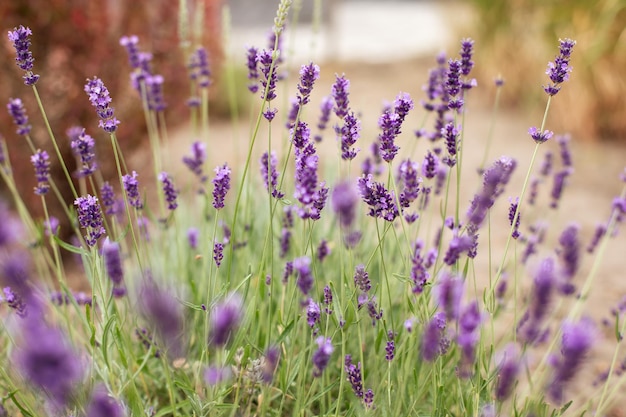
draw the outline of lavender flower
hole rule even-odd
[[[76,138],[71,141],[70,145],[75,156],[80,159],[81,168],[77,170],[76,175],[78,177],[85,177],[95,172],[98,166],[95,160],[95,155],[94,151],[95,147],[95,141],[90,135],[86,134],[83,128]]]
[[[374,407],[373,402],[374,398],[374,394],[372,390],[371,389],[367,389],[364,395],[363,402],[366,409],[370,409]]]
[[[393,340],[389,340],[386,342],[385,353],[386,351],[385,358],[388,362],[389,362],[393,360],[395,355],[395,343]],[[393,338],[393,334],[390,330],[389,335],[390,333]]]
[[[207,384],[213,386],[217,385],[228,380],[231,376],[231,370],[227,367],[222,367],[210,366],[205,369],[204,375],[204,379]]]
[[[43,222],[43,226],[45,235],[48,236],[53,236],[57,234],[59,230],[60,223],[58,219],[54,216],[49,216],[49,218]]]
[[[349,104],[349,91],[350,81],[344,77],[345,75],[340,76],[336,75],[336,80],[331,89],[331,94],[333,99],[335,103],[334,111],[338,118],[344,118],[348,114]]]
[[[91,195],[85,195],[87,196],[77,198],[74,203],[77,209],[78,215],[78,220],[81,227],[87,230],[87,235],[85,235],[85,240],[88,246],[95,246],[98,240],[105,232],[103,225],[101,210],[96,197]]]
[[[358,187],[361,198],[370,208],[368,215],[374,217],[380,217],[387,221],[392,222],[399,214],[399,212],[395,202],[395,198],[393,192],[389,192],[382,183],[374,182],[371,173],[358,179]]]
[[[232,293],[224,300],[214,306],[211,315],[211,332],[209,338],[209,343],[219,347],[225,345],[231,338],[232,334],[238,327],[243,317],[243,301],[241,297],[238,293]]]
[[[313,278],[310,266],[311,261],[309,257],[304,256],[299,258],[294,259],[293,263],[293,267],[298,275],[297,284],[301,291],[306,297],[313,286]]]
[[[307,323],[311,329],[320,321],[321,314],[321,310],[319,304],[315,302],[312,298],[309,298],[307,308]]]
[[[228,191],[230,188],[230,175],[231,171],[226,163],[221,167],[216,167],[214,171],[216,175],[212,182],[214,186],[213,197],[213,207],[218,210],[224,208],[224,200]]]
[[[408,159],[401,163],[398,169],[399,182],[403,185],[403,190],[400,194],[399,199],[400,206],[404,208],[408,208],[412,202],[418,198],[422,180],[419,176],[419,164]]]
[[[32,128],[32,126],[28,124],[28,117],[25,110],[22,100],[18,98],[16,99],[11,98],[7,106],[8,111],[13,120],[17,127],[16,133],[21,136],[25,136],[29,134]]]
[[[160,346],[164,346],[168,354],[174,358],[179,357],[183,352],[182,334],[183,330],[183,317],[180,304],[173,295],[172,291],[160,288],[151,279],[147,277],[140,291],[139,303],[141,313],[154,331],[160,340]]]
[[[328,124],[331,112],[334,104],[332,96],[326,96],[322,98],[320,106],[321,112],[319,121],[317,127],[321,133],[314,137],[316,142],[320,142],[322,139],[321,132],[326,129],[327,124]]]
[[[462,97],[457,97],[461,91],[462,85],[460,78],[462,68],[462,64],[460,60],[456,60],[450,59],[448,62],[448,69],[446,75],[445,90],[448,96],[448,108],[458,110],[464,105]]]
[[[445,161],[448,166],[452,167],[456,165],[456,157],[458,145],[459,131],[454,125],[453,123],[449,123],[441,130],[441,134],[445,140],[448,155]]]
[[[530,127],[528,131],[529,134],[533,139],[536,143],[543,143],[550,139],[553,135],[554,134],[552,131],[546,130],[545,129],[542,133],[538,128],[534,127]]]
[[[143,203],[140,196],[138,188],[137,172],[133,170],[132,174],[127,174],[122,177],[123,186],[127,195],[128,201],[131,206],[136,208],[137,210],[141,210],[143,207]]]
[[[113,188],[107,181],[102,184],[101,189],[101,200],[104,207],[104,211],[106,215],[111,215],[116,214],[117,210],[116,209],[116,201]]]
[[[425,286],[427,282],[430,277],[430,275],[427,271],[425,260],[421,255],[421,251],[424,245],[423,241],[418,239],[414,245],[414,251],[411,259],[412,263],[411,273],[410,276],[413,283],[412,291],[417,294],[422,293]]]
[[[560,200],[565,186],[567,182],[567,178],[572,174],[573,170],[571,167],[569,167],[555,173],[553,177],[553,186],[551,192],[551,200],[550,207],[554,209],[558,208],[558,204]]]
[[[454,276],[447,272],[444,272],[438,279],[438,281],[433,290],[433,293],[438,305],[439,309],[445,313],[448,320],[453,320],[458,318],[460,313],[461,305],[460,305],[464,290],[463,285],[463,280]]]
[[[569,135],[559,135],[556,139],[559,144],[560,150],[560,154],[563,166],[566,167],[570,167],[573,165],[572,160],[571,151],[570,153],[569,145],[571,138]]]
[[[449,245],[448,249],[444,257],[444,261],[447,265],[451,265],[455,264],[463,253],[467,253],[472,247],[474,242],[471,236],[465,235],[461,236],[455,235],[451,241]]]
[[[303,65],[300,70],[300,82],[297,87],[299,92],[298,101],[302,107],[309,102],[309,97],[313,88],[315,81],[319,78],[320,72],[320,68],[316,65],[311,62],[311,63],[307,65]]]
[[[326,285],[323,290],[324,296],[324,302],[325,306],[324,310],[326,314],[331,315],[333,311],[332,310],[333,297],[331,287],[328,285]]]
[[[24,300],[20,295],[15,293],[10,286],[3,289],[4,297],[0,296],[0,302],[5,301],[9,308],[13,309],[18,316],[23,318],[27,316],[27,308],[26,304]]]
[[[502,157],[495,162],[483,175],[483,186],[481,192],[475,196],[471,203],[468,213],[468,221],[473,229],[477,230],[484,220],[488,211],[494,204],[496,199],[502,192],[516,166],[515,161],[506,157]]]
[[[371,289],[371,282],[368,274],[365,269],[364,265],[357,265],[355,269],[354,277],[354,281],[355,285],[361,292],[366,293]]]
[[[201,183],[204,183],[209,178],[203,174],[203,165],[206,159],[206,146],[203,142],[197,141],[192,144],[191,149],[192,155],[183,157],[183,161],[186,166],[197,176]]]
[[[32,53],[29,49],[31,45],[31,42],[29,38],[32,33],[30,28],[21,25],[8,32],[8,39],[11,41],[16,52],[16,56],[15,60],[18,67],[26,72],[24,76],[23,75],[24,84],[30,86],[35,85],[40,76],[32,72],[34,60]]]
[[[48,153],[46,151],[38,150],[31,157],[31,162],[35,169],[36,177],[37,181],[37,185],[34,189],[35,195],[44,195],[48,192],[50,187],[49,183],[50,177],[50,165]]]
[[[119,44],[125,48],[127,52],[129,60],[129,64],[131,68],[136,69],[140,68],[140,61],[138,45],[139,39],[135,34],[130,36],[124,36],[119,39]]]
[[[368,314],[372,320],[372,326],[375,326],[377,322],[381,320],[383,316],[383,310],[378,308],[376,301],[376,300],[375,296],[371,297],[367,303],[367,306]],[[366,294],[362,294],[365,295],[366,297]]]
[[[215,242],[214,244],[213,251],[213,258],[218,269],[221,265],[221,263],[223,259],[223,253],[224,247],[223,243],[219,242]]]
[[[356,188],[353,183],[347,182],[340,182],[333,190],[331,197],[331,206],[333,210],[337,215],[339,219],[339,223],[342,228],[350,228],[354,222],[356,215],[356,206],[359,197]]]
[[[422,165],[422,173],[426,178],[431,179],[435,177],[437,173],[438,169],[439,160],[436,155],[429,150],[426,155],[424,161]]]
[[[207,52],[204,47],[200,46],[191,54],[188,66],[190,73],[190,78],[196,82],[202,88],[208,88],[211,84],[211,72],[209,66],[209,61]]]
[[[334,349],[331,342],[331,338],[324,338],[323,336],[319,336],[316,340],[318,346],[318,350],[313,354],[312,361],[314,367],[313,372],[313,377],[320,377],[324,370],[327,366]]]
[[[18,370],[33,386],[45,393],[55,407],[60,410],[64,409],[69,403],[73,396],[75,389],[82,379],[83,375],[83,367],[75,351],[69,344],[64,334],[58,329],[50,327],[34,318],[23,322],[22,332],[23,340],[22,348],[16,351],[15,360]]]
[[[119,243],[110,241],[108,237],[104,241],[102,247],[102,254],[106,272],[115,287],[121,286],[123,280],[124,272],[123,274],[122,262]]]
[[[277,189],[278,181],[278,172],[276,168],[277,164],[277,160],[276,153],[272,151],[268,161],[268,153],[264,152],[260,160],[261,174],[266,188],[271,194],[274,198],[280,199],[284,197],[284,193],[283,193]]]
[[[108,133],[114,133],[116,130],[120,122],[114,116],[114,111],[110,104],[112,100],[106,87],[100,79],[95,76],[92,80],[88,79],[84,89],[88,96],[92,106],[96,108],[96,113],[101,120],[99,122],[99,127]]]
[[[461,376],[470,376],[475,360],[475,353],[476,345],[479,339],[478,331],[482,318],[476,300],[464,308],[459,319],[459,327],[457,339],[457,343],[461,349],[462,356],[461,363]]]
[[[280,258],[284,258],[287,254],[289,252],[290,246],[291,233],[289,229],[285,228],[283,228],[281,232],[280,243],[279,256]]]
[[[159,181],[161,181],[163,186],[163,191],[169,210],[174,210],[178,207],[177,200],[178,191],[176,190],[170,177],[166,172],[161,172],[158,177]]]
[[[147,74],[144,79],[146,87],[146,96],[148,109],[153,111],[160,112],[164,110],[167,106],[164,100],[163,93],[163,88],[164,79],[162,75],[154,74]]]
[[[552,83],[544,87],[544,91],[550,96],[556,95],[560,90],[560,85],[569,79],[569,74],[572,70],[572,68],[569,64],[572,50],[576,43],[576,41],[569,39],[565,39],[563,40],[559,40],[560,46],[559,54],[553,62],[549,62],[546,72]]]
[[[540,340],[541,334],[540,326],[543,320],[547,315],[555,284],[554,269],[554,262],[552,258],[546,258],[541,263],[533,281],[532,296],[530,297],[531,303],[528,308],[525,320],[519,325],[518,330],[521,339],[528,343],[534,343]]]
[[[553,164],[553,154],[551,151],[547,151],[544,155],[544,159],[540,169],[540,174],[545,177],[549,176],[552,170]]]
[[[520,235],[519,230],[521,214],[518,210],[519,198],[516,198],[514,201],[510,200],[509,212],[508,213],[509,223],[512,227],[515,219],[515,223],[511,237],[514,239],[518,239]],[[517,211],[517,216],[515,215]]]
[[[579,225],[571,224],[563,231],[559,238],[559,242],[561,246],[560,255],[562,263],[563,274],[566,281],[570,281],[575,275],[579,267],[580,261],[580,251],[581,247],[578,235],[579,229]],[[569,282],[565,282],[561,289],[563,293],[568,294],[573,293],[574,289],[573,285]]]
[[[520,370],[520,362],[518,349],[515,344],[508,344],[502,353],[502,358],[498,366],[498,375],[495,390],[496,399],[501,402],[507,399],[511,394],[517,380],[517,376]]]
[[[593,253],[598,244],[600,240],[606,233],[607,229],[605,225],[603,224],[598,224],[596,227],[593,237],[586,249],[589,254]]]
[[[423,359],[429,362],[433,361],[440,355],[445,354],[445,345],[444,334],[446,326],[445,312],[437,312],[426,326],[422,337],[421,354]]]
[[[362,399],[364,395],[363,390],[362,376],[361,369],[361,364],[360,362],[355,365],[352,362],[351,355],[345,355],[345,369],[347,377],[348,382],[350,382],[352,389],[354,393],[357,397]]]
[[[256,93],[258,90],[258,85],[256,81],[259,79],[258,64],[257,57],[258,53],[258,49],[254,47],[248,47],[246,52],[248,72],[248,79],[253,81],[247,86],[252,93]]]
[[[360,136],[361,124],[355,115],[351,110],[343,119],[344,123],[339,131],[341,135],[341,148],[342,152],[341,156],[343,160],[351,160],[355,158],[359,150],[352,147]]]
[[[547,388],[547,392],[550,398],[557,403],[562,403],[564,391],[567,385],[577,373],[592,345],[595,338],[595,329],[591,320],[587,319],[583,319],[578,322],[565,322],[562,327],[561,356],[554,360],[552,366],[554,367],[552,380]]]
[[[272,65],[275,60],[271,50],[263,50],[258,53],[256,59],[258,64],[264,77],[260,80],[262,85],[261,98],[265,101],[271,101],[276,98],[276,93],[275,93],[277,77],[277,61]]]
[[[461,49],[460,53],[461,59],[461,75],[468,76],[474,66],[474,62],[472,60],[474,41],[470,38],[466,38],[461,41]]]
[[[94,389],[89,403],[86,410],[86,417],[124,417],[126,414],[121,404],[111,397],[104,386],[100,385]]]
[[[191,249],[197,249],[198,245],[199,230],[198,229],[194,227],[190,227],[187,231],[187,237],[189,245]]]
[[[330,254],[330,248],[328,247],[328,243],[326,240],[322,240],[319,245],[316,252],[317,252],[317,258],[319,262],[323,262],[326,257]]]

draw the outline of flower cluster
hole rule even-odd
[[[114,111],[110,104],[112,100],[106,87],[102,81],[95,76],[92,80],[88,79],[85,85],[84,90],[87,94],[92,105],[96,110],[97,115],[100,119],[98,126],[108,133],[114,133],[121,122],[114,117]]]
[[[99,238],[105,234],[100,206],[97,197],[88,194],[86,196],[77,198],[74,203],[77,209],[79,223],[81,227],[87,230],[87,235],[85,235],[85,241],[90,246],[95,246]]]
[[[30,28],[21,25],[8,32],[8,39],[11,41],[16,52],[16,56],[15,60],[18,67],[26,72],[24,76],[23,75],[24,84],[31,86],[35,85],[39,78],[39,75],[32,73],[33,67],[34,59],[30,50],[31,42],[29,38],[32,34],[32,32]]]

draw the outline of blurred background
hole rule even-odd
[[[289,25],[284,37],[288,63],[294,68],[312,59],[330,74],[349,68],[351,76],[363,76],[362,87],[380,85],[385,96],[371,94],[377,112],[383,99],[392,100],[401,81],[417,100],[423,98],[421,87],[426,81],[426,69],[434,64],[434,57],[441,50],[455,56],[461,37],[475,38],[475,67],[473,75],[481,86],[474,95],[483,96],[486,108],[492,101],[494,79],[501,74],[507,82],[501,96],[505,109],[536,123],[546,99],[540,84],[548,82],[544,73],[547,64],[558,52],[558,38],[570,37],[577,40],[572,62],[574,69],[571,79],[559,94],[551,110],[548,127],[557,132],[571,132],[575,142],[626,144],[626,0],[458,0],[454,1],[414,0],[295,0],[290,13],[296,23]],[[42,74],[38,87],[57,137],[70,161],[69,143],[62,133],[72,125],[84,125],[93,135],[96,124],[95,115],[83,91],[85,79],[98,74],[109,88],[118,117],[123,121],[117,134],[125,152],[135,152],[145,140],[145,128],[140,103],[130,84],[126,52],[119,44],[120,36],[134,34],[139,36],[141,49],[154,55],[153,68],[165,78],[166,115],[170,127],[182,126],[189,119],[185,103],[189,92],[186,69],[180,46],[178,9],[181,3],[188,7],[187,26],[203,28],[202,35],[191,40],[209,48],[216,81],[220,79],[223,69],[230,65],[239,72],[238,92],[247,94],[244,61],[246,44],[265,47],[279,0],[145,0],[141,1],[111,0],[97,2],[84,0],[10,0],[0,2],[0,20],[5,32],[21,24],[31,27],[36,73]],[[0,101],[6,104],[11,97],[22,97],[30,114],[35,144],[51,151],[47,136],[31,92],[21,82],[21,74],[14,62],[14,52],[5,34],[1,43],[4,58],[0,60]],[[12,121],[6,111],[0,111],[0,132],[7,140],[12,159],[23,160],[29,153],[26,144],[15,135]],[[211,93],[212,117],[228,119],[229,107],[224,89],[217,82]],[[30,164],[15,164],[18,178],[32,178]],[[32,196],[32,181],[23,181],[23,195]],[[224,4],[231,10],[226,20],[222,12]]]

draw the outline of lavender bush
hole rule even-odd
[[[47,130],[56,155],[33,147],[29,125],[45,117],[45,97],[40,101],[35,84],[47,82],[45,74],[35,75],[37,61],[28,48],[40,36],[23,27],[8,31],[26,84],[38,98],[39,109],[24,109],[19,98],[7,102],[18,131],[32,147],[34,193],[39,196],[46,218],[34,218],[16,190],[8,146],[1,144],[0,175],[13,199],[14,211],[0,203],[0,272],[2,280],[1,415],[89,416],[390,415],[552,416],[566,413],[603,415],[619,397],[624,379],[620,342],[626,326],[624,304],[614,307],[612,321],[597,325],[585,313],[585,303],[597,277],[597,270],[626,213],[626,189],[597,212],[606,216],[587,244],[576,223],[552,232],[541,220],[557,210],[572,171],[567,139],[559,139],[561,163],[545,148],[555,135],[545,126],[550,104],[567,85],[576,41],[561,39],[556,57],[547,67],[545,115],[540,125],[529,128],[528,146],[535,149],[529,162],[504,155],[478,168],[483,181],[470,201],[462,201],[460,190],[477,174],[463,166],[467,97],[477,85],[472,78],[474,41],[463,39],[458,59],[439,55],[420,100],[402,92],[382,110],[373,142],[367,144],[346,76],[340,74],[317,108],[311,94],[322,70],[312,62],[302,64],[297,81],[286,72],[281,42],[291,1],[281,1],[268,48],[250,47],[244,52],[248,65],[251,108],[256,110],[244,165],[222,160],[212,172],[206,161],[220,156],[221,138],[212,138],[208,123],[207,89],[211,88],[209,58],[199,44],[186,49],[192,95],[189,102],[194,137],[182,161],[168,159],[162,79],[155,75],[138,37],[124,37],[120,43],[130,53],[130,78],[143,104],[153,158],[151,176],[124,159],[116,136],[124,121],[102,79],[87,73],[85,90],[100,119],[98,126],[77,127],[70,135],[78,166],[75,185],[49,125]],[[613,329],[614,356],[586,396],[571,391],[579,372],[593,357],[593,345],[604,327]],[[48,214],[47,200],[60,199],[75,238],[69,242],[59,238],[59,221]],[[62,165],[75,200],[66,203],[48,172],[53,165]],[[69,259],[78,259],[91,293],[74,292],[78,279],[69,273]],[[103,178],[96,160],[113,156],[118,178]],[[296,88],[294,106],[279,107],[283,84]],[[337,141],[335,157],[328,157],[318,149],[319,141]],[[413,111],[426,114],[423,126],[409,126],[406,116]],[[111,142],[111,155],[95,155],[93,141]],[[522,190],[512,190],[511,177],[524,175]],[[288,141],[273,140],[287,124]],[[544,155],[543,166],[534,165]]]

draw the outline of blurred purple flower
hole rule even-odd
[[[323,336],[319,336],[316,340],[318,346],[318,350],[314,352],[312,359],[313,367],[313,377],[320,377],[324,370],[327,366],[334,349],[331,342],[331,338],[324,338]]]
[[[15,27],[12,31],[8,31],[8,39],[13,43],[13,47],[16,52],[16,56],[15,60],[18,67],[27,73],[23,76],[24,84],[30,86],[35,85],[39,78],[39,75],[32,73],[34,59],[30,50],[31,42],[29,38],[32,34],[32,32],[30,28],[20,25],[19,27]]]
[[[132,174],[127,174],[122,177],[123,186],[127,195],[128,201],[129,204],[139,210],[143,209],[143,202],[142,202],[138,187],[139,184],[137,178],[138,175],[136,171],[132,171]]]
[[[174,210],[178,207],[177,200],[178,191],[176,190],[172,181],[169,175],[165,172],[161,172],[158,177],[159,181],[161,181],[163,187],[163,191],[167,205],[169,210]]]
[[[148,277],[145,281],[139,293],[139,303],[140,311],[145,319],[161,341],[160,345],[164,347],[170,357],[176,358],[183,354],[183,338],[184,319],[180,304],[173,295],[171,291],[158,287],[154,281]]]
[[[240,323],[243,317],[243,300],[238,293],[231,293],[223,300],[215,305],[211,313],[209,343],[218,347],[223,346],[231,340],[232,335],[236,330]]]
[[[75,156],[80,159],[80,167],[76,172],[76,177],[85,177],[95,172],[98,167],[95,157],[94,148],[95,150],[95,140],[90,135],[86,134],[83,128],[80,133],[71,141],[70,145]]]
[[[86,410],[86,417],[124,417],[126,414],[122,405],[108,394],[107,390],[103,385],[99,385],[94,390]]]
[[[37,181],[37,185],[34,189],[35,194],[40,195],[46,195],[50,188],[49,179],[50,181],[50,165],[48,153],[39,149],[31,156],[31,162],[35,169],[36,177]]]
[[[19,135],[24,136],[28,135],[33,127],[28,123],[29,120],[24,107],[22,100],[18,98],[16,99],[11,98],[7,106],[8,112],[17,127],[16,133]]]
[[[350,81],[344,77],[345,75],[340,76],[336,75],[336,80],[331,89],[331,94],[333,99],[335,103],[334,111],[337,116],[342,119],[348,114],[349,106],[349,91]]]

